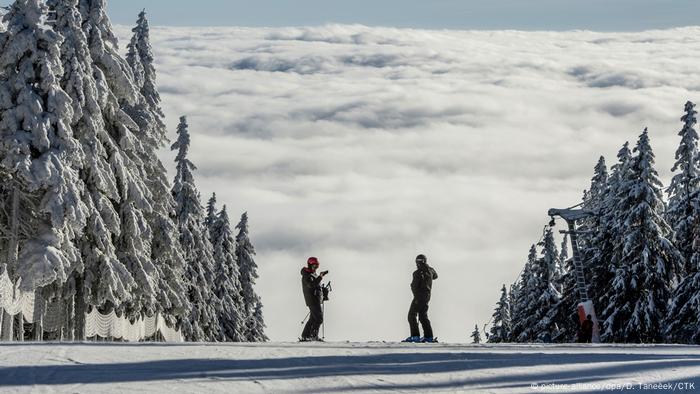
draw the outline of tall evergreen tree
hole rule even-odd
[[[685,105],[685,114],[680,120],[685,124],[679,134],[681,138],[680,145],[675,154],[676,161],[672,169],[673,172],[679,172],[673,176],[667,192],[669,196],[669,203],[666,218],[674,231],[673,241],[683,256],[685,261],[684,270],[689,273],[693,271],[693,244],[696,233],[700,232],[696,227],[700,219],[700,212],[696,209],[697,205],[693,203],[693,197],[697,195],[700,190],[700,170],[698,146],[698,135],[695,129],[697,111],[695,111],[695,104],[689,101]]]
[[[105,124],[105,99],[110,93],[106,86],[100,86],[94,76],[102,73],[93,63],[87,38],[83,30],[83,23],[77,0],[51,0],[47,2],[55,14],[54,29],[65,37],[61,50],[61,59],[65,72],[61,79],[61,85],[72,99],[73,116],[71,122],[75,135],[81,143],[84,159],[80,169],[80,177],[85,186],[81,198],[90,209],[84,234],[75,242],[81,253],[81,265],[61,288],[67,306],[72,307],[75,298],[75,320],[68,319],[78,330],[78,339],[82,339],[81,327],[85,325],[82,320],[88,305],[103,306],[108,304],[119,305],[129,300],[136,283],[126,266],[119,260],[115,243],[121,232],[121,221],[117,209],[122,200],[121,185],[130,184],[131,171],[123,166],[129,161],[124,156],[118,141],[109,133]],[[69,327],[65,327],[71,337],[73,330]],[[65,312],[71,316],[70,309]]]
[[[700,309],[700,273],[697,268],[698,259],[693,260],[695,265],[693,273],[685,277],[681,283],[674,292],[664,324],[665,328],[664,332],[666,340],[677,343],[685,343],[700,344]]]
[[[566,272],[561,278],[561,296],[557,302],[550,310],[547,315],[548,319],[553,323],[554,327],[552,339],[555,342],[565,343],[574,341],[579,326],[578,322],[577,307],[580,300],[576,280],[574,263],[573,259],[567,259],[565,263],[566,267]]]
[[[508,313],[510,321],[509,329],[508,331],[507,342],[515,342],[515,336],[513,331],[517,315],[517,300],[520,287],[519,280],[512,284],[511,285],[508,294]]]
[[[523,272],[521,284],[516,302],[516,315],[512,317],[513,333],[517,342],[547,342],[551,340],[553,331],[553,323],[548,317],[547,313],[557,301],[559,296],[552,281],[553,274],[552,269],[558,255],[554,241],[552,230],[548,229],[545,234],[543,245],[542,257],[537,259],[537,252],[534,246],[531,250],[526,267]]]
[[[537,294],[536,303],[531,310],[533,328],[530,334],[529,341],[547,342],[551,342],[553,337],[557,330],[556,323],[549,316],[550,310],[559,302],[561,295],[557,288],[557,281],[561,279],[557,275],[561,265],[552,230],[550,227],[545,233],[543,244],[542,257],[536,261],[534,272],[535,277],[539,277],[536,287]]]
[[[178,138],[172,146],[172,150],[178,151],[176,158],[177,170],[172,193],[177,205],[177,220],[180,236],[180,241],[183,248],[186,262],[185,276],[191,308],[189,317],[182,322],[183,334],[188,341],[213,341],[222,339],[217,316],[220,302],[213,291],[214,272],[213,249],[210,241],[209,232],[204,223],[204,213],[194,181],[193,172],[196,168],[192,162],[187,158],[190,144],[190,138],[186,117],[182,116],[177,130]]]
[[[508,342],[510,333],[510,327],[511,323],[510,316],[510,308],[507,290],[505,284],[504,284],[501,290],[501,297],[492,316],[493,325],[491,326],[490,333],[488,337],[488,342],[495,343]]]
[[[215,226],[218,220],[218,215],[216,207],[217,200],[216,197],[216,193],[213,193],[207,203],[206,212],[205,224],[209,230],[212,237],[212,245],[214,242],[214,236]]]
[[[534,302],[534,290],[531,282],[533,267],[537,258],[537,251],[535,245],[532,245],[529,251],[528,258],[517,282],[512,286],[510,307],[511,309],[511,328],[509,342],[520,342],[519,337],[526,327],[522,322],[527,312],[528,305]]]
[[[246,319],[245,332],[246,341],[255,342],[268,341],[264,331],[265,326],[262,312],[262,304],[259,297],[254,290],[255,281],[258,277],[257,270],[257,266],[254,260],[255,250],[249,238],[248,219],[247,213],[244,213],[236,228],[238,232],[236,239],[236,258],[239,265],[240,279],[242,289],[241,293],[244,306]]]
[[[159,280],[157,297],[158,301],[158,310],[173,322],[183,316],[189,308],[184,284],[182,280],[185,264],[182,247],[179,242],[175,222],[175,203],[172,196],[165,168],[157,155],[158,150],[166,146],[167,140],[163,113],[160,107],[160,98],[156,84],[156,73],[150,41],[149,25],[143,10],[139,15],[136,27],[132,30],[134,34],[128,48],[126,60],[134,74],[134,84],[137,91],[135,104],[124,105],[125,109],[138,125],[138,136],[140,143],[142,172],[146,179],[146,185],[152,197],[152,210],[146,214],[146,219],[153,233],[151,257],[158,271]]]
[[[166,139],[167,132],[164,120],[165,117],[161,107],[161,98],[157,88],[156,77],[155,61],[152,48],[150,41],[150,29],[145,9],[138,16],[136,26],[132,29],[133,35],[131,40],[127,47],[128,48],[126,59],[133,71],[135,83],[141,94],[148,110],[152,113],[154,120],[153,125],[155,139],[162,141]]]
[[[74,241],[82,233],[89,210],[82,201],[83,186],[79,179],[77,170],[83,162],[83,151],[71,128],[73,113],[70,96],[60,87],[60,78],[63,72],[60,56],[60,46],[64,38],[46,24],[49,9],[41,0],[16,0],[3,18],[8,30],[0,34],[0,175],[2,179],[3,205],[7,211],[5,227],[7,231],[4,251],[7,255],[6,265],[13,281],[21,277],[22,290],[31,291],[54,282],[65,282],[77,267],[80,257]],[[32,212],[22,211],[29,206]]]
[[[221,307],[218,312],[218,318],[226,341],[240,342],[245,340],[245,310],[242,297],[242,289],[238,264],[236,260],[236,246],[225,204],[212,225],[213,255],[215,264],[214,273],[214,293],[221,301]],[[214,208],[215,199],[211,198],[208,206]]]
[[[554,322],[549,319],[548,312],[557,302],[559,295],[552,282],[553,272],[558,255],[554,241],[552,230],[547,228],[543,243],[542,257],[538,258],[534,245],[531,250],[526,268],[523,272],[522,282],[517,301],[517,316],[512,317],[513,325],[513,334],[517,335],[514,339],[519,342],[550,342],[554,331]]]
[[[605,310],[610,301],[611,292],[609,287],[615,275],[616,270],[620,263],[621,251],[618,246],[623,242],[624,234],[620,228],[622,213],[619,209],[622,194],[620,188],[631,167],[632,153],[629,148],[629,143],[625,142],[617,154],[618,162],[612,166],[610,175],[607,179],[607,184],[600,196],[600,206],[597,217],[597,226],[590,245],[586,250],[585,266],[587,275],[588,293],[596,308],[599,320],[605,320]],[[596,169],[596,175],[602,172]]]
[[[480,344],[481,342],[481,337],[479,329],[478,324],[474,326],[476,327],[475,328],[471,335],[472,341],[472,343],[476,344]]]
[[[618,209],[622,216],[617,228],[623,236],[622,242],[616,246],[621,253],[615,276],[610,285],[610,301],[604,311],[605,316],[603,337],[606,341],[651,343],[660,342],[662,338],[661,325],[667,312],[667,306],[673,289],[677,283],[677,276],[682,258],[678,250],[668,239],[671,229],[662,217],[665,208],[661,190],[662,185],[654,168],[654,155],[650,145],[647,129],[641,135],[634,150],[636,154],[631,161],[630,171],[626,173],[618,190],[621,199]]]
[[[124,312],[130,317],[138,317],[145,313],[150,315],[158,310],[158,289],[162,282],[159,270],[152,258],[153,231],[147,218],[153,213],[153,196],[147,183],[148,175],[145,171],[144,160],[148,159],[139,135],[141,131],[139,125],[129,113],[128,109],[137,103],[139,94],[133,82],[133,74],[130,67],[118,52],[118,44],[106,11],[106,0],[80,0],[79,7],[83,21],[82,26],[86,36],[93,64],[93,74],[97,83],[105,130],[116,143],[122,154],[118,159],[123,160],[112,162],[113,171],[117,174],[120,201],[114,202],[120,221],[120,232],[114,242],[118,258],[126,267],[136,282],[129,301],[118,306],[119,310]]]

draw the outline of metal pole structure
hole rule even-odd
[[[552,209],[548,212],[551,217],[558,216],[564,219],[567,223],[571,240],[577,289],[580,301],[577,307],[580,322],[584,322],[589,314],[593,323],[593,331],[591,339],[593,343],[600,343],[600,330],[593,302],[590,298],[588,294],[583,263],[578,246],[578,242],[576,225],[576,221],[593,217],[596,215],[592,212],[580,209]]]

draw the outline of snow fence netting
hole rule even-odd
[[[167,342],[184,342],[181,332],[168,326],[160,314],[131,321],[125,317],[120,317],[113,311],[107,314],[101,314],[95,307],[85,317],[85,331],[86,337],[101,337],[136,342],[151,338],[159,334]],[[0,276],[0,319],[4,311],[7,315],[14,317],[21,313],[27,323],[41,322],[43,331],[48,332],[57,332],[63,327],[67,316],[64,306],[61,302],[55,301],[48,302],[32,293],[21,292],[18,286],[14,285],[5,270]],[[11,338],[12,335],[2,331],[12,329],[11,324],[0,324],[0,338]]]

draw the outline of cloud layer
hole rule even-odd
[[[661,174],[668,179],[685,100],[700,100],[700,28],[632,33],[480,31],[431,31],[340,25],[309,28],[254,29],[234,28],[155,28],[152,33],[161,91],[170,129],[174,131],[178,116],[188,114],[193,136],[192,159],[198,166],[198,185],[204,196],[214,191],[233,213],[248,210],[261,273],[258,288],[264,302],[269,334],[274,341],[296,339],[306,311],[300,294],[299,270],[309,255],[317,255],[336,288],[327,308],[327,337],[332,340],[400,339],[408,335],[405,318],[410,300],[409,284],[415,254],[425,253],[442,277],[435,284],[431,314],[437,335],[448,341],[466,341],[474,325],[488,322],[501,285],[516,280],[530,245],[539,239],[548,208],[577,204],[599,155],[605,154],[611,164],[620,145],[649,126]],[[130,31],[118,28],[124,44]],[[172,155],[163,151],[163,162],[172,163]]]

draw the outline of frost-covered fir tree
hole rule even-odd
[[[621,214],[620,221],[615,227],[623,236],[622,242],[616,246],[621,252],[615,275],[609,286],[610,290],[609,302],[603,313],[605,317],[602,339],[614,342],[656,343],[662,340],[661,324],[667,312],[667,307],[673,289],[677,284],[677,276],[682,258],[678,250],[668,239],[672,231],[662,216],[665,208],[661,190],[662,185],[653,166],[655,158],[650,143],[646,128],[639,138],[629,170],[622,179],[618,190],[621,200],[617,208]]]
[[[601,156],[594,168],[594,174],[591,180],[590,187],[584,194],[581,208],[592,213],[596,216],[582,220],[578,224],[579,235],[578,238],[578,245],[584,262],[590,260],[595,253],[596,248],[593,244],[593,240],[599,229],[601,218],[605,213],[605,200],[607,196],[609,186],[608,181],[609,177],[605,157]]]
[[[106,131],[117,144],[122,153],[121,162],[113,161],[112,166],[117,175],[120,200],[114,204],[120,220],[120,232],[114,242],[119,260],[123,263],[136,282],[131,299],[116,307],[131,317],[135,317],[156,312],[159,308],[158,289],[163,282],[156,262],[152,259],[153,233],[148,218],[153,212],[154,199],[148,184],[149,177],[145,170],[144,160],[148,160],[149,156],[143,146],[140,126],[128,112],[129,108],[137,104],[139,95],[133,80],[133,74],[130,67],[118,52],[118,44],[106,11],[106,0],[80,0],[79,7],[83,21],[82,26],[87,38],[88,45],[93,63],[93,74],[97,82],[98,92]]]
[[[145,10],[139,14],[136,25],[132,30],[133,35],[131,40],[127,47],[128,49],[126,59],[133,71],[135,83],[141,94],[149,111],[153,114],[154,122],[153,126],[155,137],[160,140],[165,140],[167,132],[164,120],[165,117],[161,108],[161,99],[157,88],[156,77],[155,61],[150,41],[150,29]]]
[[[510,322],[509,329],[507,333],[507,342],[511,342],[515,341],[515,337],[513,332],[514,320],[517,315],[517,297],[519,289],[519,281],[514,282],[516,283],[511,284],[508,294],[508,314]]]
[[[238,342],[245,340],[245,322],[246,316],[242,296],[242,289],[238,264],[236,260],[236,246],[225,204],[212,225],[211,237],[213,246],[214,268],[214,293],[222,301],[218,314],[218,318],[223,334],[224,340]],[[215,210],[215,197],[209,200],[209,207]]]
[[[217,200],[216,197],[216,193],[213,193],[207,203],[206,212],[205,224],[210,231],[211,241],[214,245],[214,234],[215,230],[214,227],[218,220],[218,215],[216,207]]]
[[[111,93],[107,86],[99,83],[95,77],[101,75],[100,69],[93,63],[77,0],[50,0],[48,3],[55,15],[54,29],[65,37],[61,47],[61,59],[65,71],[61,79],[61,85],[72,99],[73,117],[70,121],[76,137],[81,144],[84,155],[80,170],[80,177],[84,185],[82,200],[89,210],[85,232],[75,243],[81,252],[81,264],[61,289],[65,304],[69,308],[66,312],[67,316],[75,315],[75,320],[67,319],[68,323],[78,328],[78,339],[82,339],[80,327],[84,325],[82,319],[88,305],[103,306],[107,304],[119,305],[131,298],[132,290],[136,284],[131,274],[117,256],[117,250],[113,241],[121,234],[121,221],[117,210],[122,199],[119,185],[128,184],[131,171],[123,166],[128,163],[118,142],[109,132],[105,124],[106,117],[103,112],[107,107],[106,99]],[[73,329],[67,326],[68,337],[72,337]],[[52,294],[44,294],[49,299]],[[75,298],[75,311],[72,310]]]
[[[177,169],[172,192],[177,205],[177,220],[180,236],[180,242],[183,248],[186,262],[185,276],[191,308],[189,317],[183,321],[182,328],[183,334],[188,341],[214,341],[222,339],[217,313],[220,308],[220,301],[213,292],[214,272],[213,250],[210,240],[209,232],[204,223],[204,211],[199,199],[199,195],[194,182],[193,172],[196,168],[188,158],[190,139],[186,117],[182,116],[177,131],[178,137],[171,149],[177,151],[176,159]]]
[[[600,206],[597,218],[597,228],[590,243],[584,251],[585,258],[584,262],[587,274],[588,294],[596,307],[599,321],[605,320],[605,308],[609,304],[611,295],[610,286],[621,258],[621,250],[618,246],[623,242],[624,234],[619,226],[624,222],[621,217],[622,213],[619,209],[621,197],[620,188],[631,167],[632,153],[629,148],[629,143],[625,142],[617,154],[618,162],[612,166],[610,174],[607,178],[607,185],[600,195]],[[594,180],[602,173],[602,166],[596,166],[596,174],[592,183],[601,183]]]
[[[696,267],[694,272],[686,277],[676,289],[673,294],[672,300],[669,306],[664,325],[665,329],[664,333],[666,338],[669,342],[700,344],[700,307],[700,273]],[[697,258],[694,263],[698,264]]]
[[[688,101],[685,105],[685,114],[680,120],[685,124],[679,134],[681,138],[680,145],[675,154],[676,161],[672,169],[675,174],[667,191],[669,198],[668,208],[666,212],[666,219],[674,231],[673,242],[683,256],[685,261],[684,270],[688,273],[693,272],[694,266],[692,260],[697,252],[693,246],[695,239],[700,232],[698,227],[700,220],[700,213],[697,209],[697,204],[693,204],[693,199],[697,196],[700,189],[700,170],[698,146],[698,135],[695,129],[697,112],[694,103]]]
[[[565,261],[566,270],[565,274],[560,278],[561,295],[558,301],[550,310],[547,315],[547,318],[554,323],[555,328],[552,338],[554,342],[566,343],[574,341],[579,325],[577,311],[577,306],[580,301],[576,280],[574,262],[572,258]]]
[[[71,99],[59,84],[63,69],[60,59],[60,46],[64,38],[47,25],[48,7],[41,0],[16,0],[3,18],[7,28],[0,36],[0,169],[2,204],[4,208],[4,250],[8,272],[13,280],[21,279],[21,288],[27,292],[55,282],[64,283],[80,263],[80,254],[74,243],[84,228],[88,210],[81,198],[83,187],[77,174],[83,159],[82,147],[75,137],[71,127],[73,112]]]
[[[166,146],[167,139],[163,113],[160,107],[160,97],[156,84],[156,73],[150,39],[148,22],[144,10],[139,15],[136,27],[132,30],[134,34],[128,48],[126,60],[133,72],[135,86],[137,90],[136,101],[134,105],[125,105],[125,109],[138,125],[137,135],[141,143],[139,147],[142,152],[142,170],[146,177],[146,184],[152,197],[152,210],[145,215],[153,233],[151,256],[158,270],[160,279],[158,290],[159,309],[174,323],[176,319],[182,317],[189,308],[182,278],[185,265],[183,253],[177,234],[176,226],[174,222],[175,206],[165,168],[158,158],[157,151]]]
[[[471,335],[472,341],[472,343],[476,344],[480,344],[481,342],[481,335],[477,324],[476,326],[475,324],[475,328]]]
[[[508,342],[510,333],[510,327],[511,323],[510,316],[510,308],[507,290],[505,284],[504,284],[501,291],[501,297],[492,316],[493,325],[490,330],[490,335],[488,335],[488,342],[495,343]]]
[[[558,259],[558,254],[551,228],[546,230],[543,245],[542,256],[533,260],[528,277],[526,277],[521,289],[526,295],[521,302],[522,308],[519,312],[518,321],[513,323],[519,333],[517,338],[518,342],[550,342],[555,329],[554,322],[549,319],[548,314],[550,310],[558,301],[559,295],[552,280],[554,274],[553,270]]]
[[[257,265],[254,260],[255,250],[249,238],[248,219],[247,213],[243,213],[240,221],[236,227],[238,231],[236,238],[236,258],[239,265],[240,279],[242,290],[241,294],[245,310],[246,321],[245,330],[246,341],[255,342],[267,341],[267,337],[264,332],[265,325],[262,313],[262,304],[259,297],[254,290],[255,281],[258,277],[257,270]]]
[[[533,286],[534,281],[532,281],[533,273],[533,268],[536,263],[537,257],[537,251],[535,245],[532,245],[529,251],[528,258],[526,263],[517,282],[512,286],[511,293],[512,299],[510,303],[511,313],[511,329],[509,337],[509,342],[518,342],[521,334],[527,327],[523,324],[529,305],[535,302],[535,290]]]

